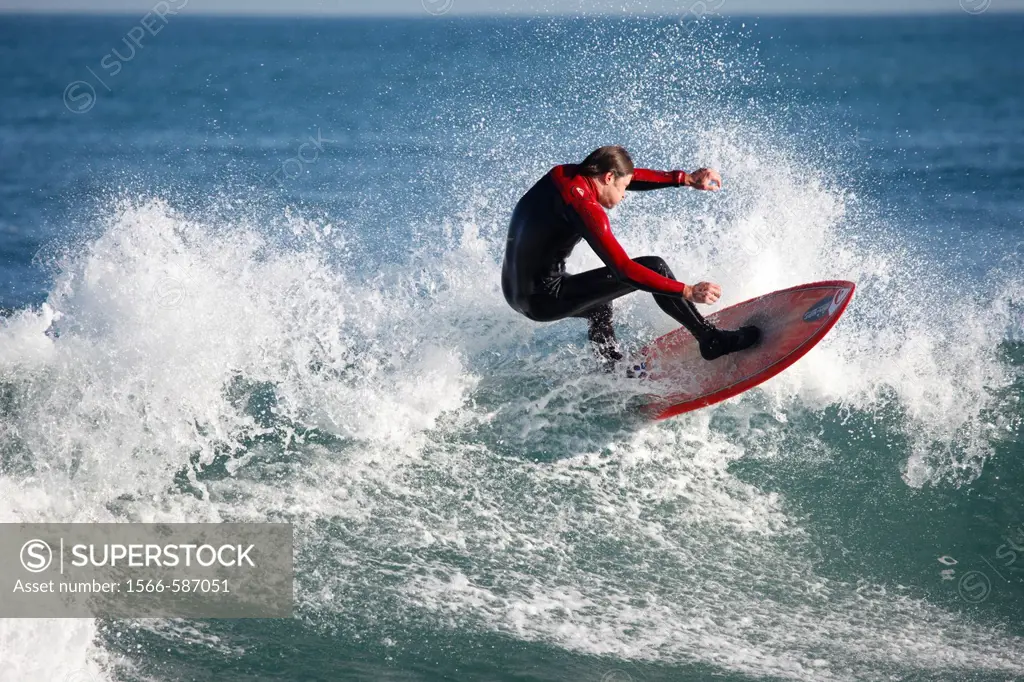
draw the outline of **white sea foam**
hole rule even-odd
[[[100,237],[64,262],[47,306],[3,322],[0,379],[12,399],[2,422],[9,474],[0,479],[2,521],[293,519],[301,529],[300,604],[350,617],[354,586],[384,582],[372,557],[387,548],[402,555],[392,596],[453,628],[479,628],[632,659],[703,661],[732,670],[798,679],[850,679],[894,666],[933,670],[952,665],[1019,673],[1024,644],[900,592],[882,595],[880,586],[843,584],[818,576],[809,541],[778,495],[761,491],[730,474],[729,463],[748,455],[744,438],[709,426],[714,414],[814,409],[833,403],[869,412],[895,391],[913,446],[901,455],[909,485],[942,484],[966,459],[981,467],[991,442],[979,425],[989,389],[1007,381],[987,320],[1007,315],[1007,297],[979,307],[922,278],[918,260],[848,236],[849,198],[824,184],[770,183],[728,134],[709,141],[706,157],[733,169],[728,192],[715,197],[678,196],[678,218],[654,224],[638,196],[614,218],[630,252],[667,254],[674,269],[723,281],[727,303],[801,281],[849,277],[863,287],[845,319],[809,357],[749,397],[667,423],[639,426],[619,417],[636,387],[592,372],[579,321],[537,326],[508,311],[497,287],[500,221],[478,205],[449,224],[450,242],[440,262],[425,256],[376,277],[361,275],[335,246],[360,236],[288,217],[280,222],[304,246],[283,249],[251,222],[210,225],[157,201],[125,202],[114,209]],[[103,676],[104,652],[93,644],[97,627],[86,620],[1,623],[7,663],[23,679],[41,679],[39,653],[62,641],[60,660],[46,659],[47,669]],[[645,296],[633,296],[621,304],[623,336],[641,338],[672,326]],[[247,464],[260,448],[251,439],[275,432],[275,451],[301,452],[302,466]],[[322,555],[314,519],[343,519],[348,540]],[[197,474],[222,455],[235,477],[204,479]],[[305,445],[309,427],[339,438],[333,445]],[[171,482],[186,470],[199,495],[178,492]],[[260,390],[271,392],[266,414],[247,407]],[[945,335],[950,314],[963,320],[956,344]],[[310,572],[322,560],[347,570]],[[932,445],[956,437],[955,453]],[[573,265],[588,267],[594,258],[582,253]]]

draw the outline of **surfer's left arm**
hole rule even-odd
[[[720,174],[713,169],[702,168],[691,174],[681,170],[667,171],[661,171],[642,168],[635,168],[631,183],[626,187],[627,191],[646,191],[663,188],[684,186],[696,189],[716,191],[721,188],[722,183]]]

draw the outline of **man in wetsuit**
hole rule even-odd
[[[626,191],[641,191],[682,186],[714,191],[721,188],[720,174],[711,169],[701,169],[691,174],[681,171],[657,171],[635,168],[627,151],[619,146],[606,146],[593,151],[580,165],[557,165],[530,189],[516,205],[510,223],[502,274],[502,288],[509,306],[534,321],[548,321],[581,316],[589,321],[589,338],[609,367],[622,358],[615,341],[611,301],[638,289],[653,294],[657,305],[696,336],[703,359],[709,360],[750,347],[758,341],[761,332],[753,325],[734,331],[719,330],[705,320],[693,303],[715,303],[722,293],[718,284],[703,282],[690,286],[676,280],[664,260],[656,255],[630,259],[611,232],[606,210],[618,205]],[[565,260],[583,238],[607,266],[572,276],[565,273]]]

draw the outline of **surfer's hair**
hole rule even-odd
[[[617,178],[634,174],[634,164],[628,152],[624,147],[617,145],[601,146],[592,152],[579,164],[577,172],[581,175],[589,177],[600,176],[611,171]]]

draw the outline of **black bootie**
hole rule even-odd
[[[701,355],[705,360],[709,361],[725,355],[747,349],[754,345],[760,340],[761,334],[758,327],[751,325],[735,330],[717,330],[713,333],[704,334],[699,340],[699,346]]]

